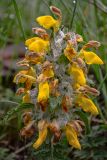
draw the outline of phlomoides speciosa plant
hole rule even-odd
[[[101,45],[99,42],[92,40],[85,44],[84,43],[82,36],[73,32],[69,32],[65,33],[64,26],[61,30],[62,13],[57,7],[51,6],[50,8],[56,18],[49,15],[43,16],[38,17],[36,20],[41,27],[33,28],[32,30],[35,36],[25,41],[26,51],[24,59],[16,64],[20,67],[24,69],[18,72],[14,78],[14,83],[18,84],[22,83],[24,87],[20,87],[17,91],[17,96],[22,94],[23,98],[23,103],[33,103],[34,105],[33,110],[29,109],[24,112],[22,117],[24,125],[20,132],[21,136],[28,138],[37,135],[38,136],[32,146],[36,149],[40,147],[43,142],[47,140],[48,136],[51,137],[51,142],[53,145],[59,141],[62,136],[65,136],[68,141],[69,145],[73,146],[74,148],[81,149],[81,146],[79,141],[79,137],[82,133],[84,127],[84,123],[75,116],[75,111],[79,109],[90,113],[94,115],[98,115],[99,113],[97,107],[90,98],[91,95],[95,96],[99,96],[99,91],[93,87],[89,86],[87,66],[93,64],[103,64],[103,61],[92,51],[90,51],[90,48],[97,48]]]

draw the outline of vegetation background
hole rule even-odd
[[[24,40],[32,36],[31,28],[37,26],[35,18],[41,15],[51,14],[49,7],[51,4],[61,9],[63,16],[63,20],[62,25],[64,25],[69,31],[73,31],[83,36],[84,41],[92,40],[96,40],[101,42],[101,46],[97,52],[99,56],[103,59],[104,65],[100,67],[97,65],[93,65],[90,69],[89,75],[92,80],[92,85],[99,89],[101,93],[99,97],[94,100],[97,105],[99,109],[100,115],[94,119],[90,116],[87,117],[83,114],[79,116],[83,119],[86,125],[86,135],[82,138],[81,142],[83,147],[81,151],[78,151],[71,148],[66,144],[66,140],[62,140],[61,143],[56,146],[54,155],[54,159],[62,160],[66,159],[67,154],[68,159],[77,160],[107,160],[107,1],[105,0],[29,0],[0,0],[0,160],[25,160],[37,160],[52,159],[51,152],[48,147],[43,146],[42,151],[34,151],[32,147],[32,143],[28,140],[22,140],[19,134],[19,131],[21,127],[20,107],[18,106],[22,98],[16,96],[15,93],[16,87],[12,80],[17,69],[15,63],[21,58],[23,58],[25,50],[24,45]],[[92,123],[90,128],[90,119],[92,119]],[[28,106],[24,106],[25,108]]]

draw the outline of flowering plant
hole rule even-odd
[[[24,69],[18,72],[14,78],[14,82],[17,84],[23,84],[23,89],[22,87],[17,90],[17,95],[23,94],[23,103],[33,103],[34,107],[33,112],[31,109],[24,112],[23,117],[24,128],[22,128],[20,132],[22,136],[29,137],[33,136],[38,131],[39,132],[37,140],[34,142],[33,147],[38,149],[50,134],[51,139],[51,143],[55,144],[55,143],[59,141],[61,137],[65,135],[70,145],[78,149],[82,149],[78,138],[81,134],[84,123],[75,116],[75,111],[79,108],[84,111],[96,115],[99,113],[97,107],[90,98],[91,95],[97,96],[99,95],[99,91],[89,85],[89,80],[87,76],[88,72],[87,69],[87,65],[96,64],[103,64],[103,61],[93,52],[88,49],[93,48],[97,48],[101,45],[99,42],[92,40],[87,43],[83,45],[84,42],[82,36],[73,32],[69,32],[65,33],[64,29],[61,29],[61,25],[62,15],[61,11],[57,7],[51,6],[50,8],[56,18],[48,15],[39,17],[35,20],[44,28],[32,28],[33,31],[36,36],[25,41],[25,44],[27,48],[24,59],[16,64]],[[84,46],[80,47],[80,44]]]

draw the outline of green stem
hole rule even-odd
[[[53,142],[51,140],[51,160],[54,160],[54,153],[53,155],[54,149]]]
[[[16,0],[12,0],[12,4],[13,3],[16,14],[19,25],[21,31],[23,36],[24,41],[26,38],[24,30],[22,23],[20,11],[17,4]]]
[[[98,90],[101,89],[103,85],[105,80],[106,80],[107,76],[107,72],[104,77],[98,87]]]
[[[97,105],[97,109],[98,107],[99,114],[104,124],[105,123],[106,125],[106,120],[103,114],[101,109],[100,108],[96,99],[95,98],[95,102]]]

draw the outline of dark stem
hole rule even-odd
[[[70,27],[68,28],[72,29],[74,19],[76,10],[77,4],[77,0],[74,0],[75,4],[74,2],[74,6],[73,13],[70,25]]]

